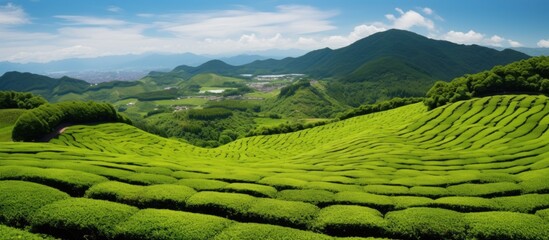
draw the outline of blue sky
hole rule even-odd
[[[256,0],[216,1],[194,0],[180,1],[170,0],[144,1],[130,0],[114,1],[100,0],[96,1],[56,0],[0,0],[0,61],[25,62],[44,62],[69,58],[93,57],[113,55],[154,53],[181,53],[188,52],[213,55],[231,55],[278,50],[290,51],[295,50],[307,51],[326,47],[337,48],[346,46],[357,40],[375,33],[393,28],[409,30],[434,39],[440,39],[462,44],[476,44],[495,47],[549,47],[549,30],[548,24],[549,0],[417,0],[371,0],[321,1]]]

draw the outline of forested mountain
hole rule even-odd
[[[253,74],[303,73],[315,78],[329,78],[333,79],[328,86],[329,93],[337,99],[351,105],[357,105],[382,99],[394,97],[419,96],[424,95],[430,85],[437,80],[443,80],[447,81],[467,73],[473,73],[485,70],[497,65],[506,64],[515,61],[528,58],[526,54],[508,49],[501,51],[476,45],[460,45],[445,41],[435,40],[407,31],[394,29],[374,34],[346,47],[334,50],[327,48],[312,51],[300,57],[277,60],[272,59],[253,62],[242,66],[232,66],[217,60],[208,62],[198,67],[180,66],[172,71],[181,74],[216,73],[226,75]]]
[[[0,90],[9,90],[23,92],[30,92],[41,95],[47,99],[56,94],[65,94],[71,92],[81,92],[88,88],[90,84],[84,81],[67,77],[58,78],[58,79],[36,74],[16,72],[8,72],[0,77]]]

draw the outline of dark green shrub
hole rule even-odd
[[[314,228],[329,235],[342,236],[382,236],[386,227],[386,223],[381,213],[377,210],[366,207],[347,205],[334,205],[321,209],[313,225]]]
[[[273,197],[277,194],[277,190],[271,186],[267,186],[258,184],[246,183],[233,183],[228,185],[223,188],[224,191],[232,192],[243,193],[258,197],[268,197],[272,198]]]
[[[40,183],[46,185],[56,188],[70,194],[72,196],[82,196],[89,187],[97,183],[108,181],[108,179],[98,175],[77,171],[65,169],[45,169],[33,167],[17,166],[0,166],[0,180],[21,180]]]
[[[504,212],[482,212],[478,213],[471,213],[465,214],[464,218],[467,222],[469,227],[468,232],[468,239],[491,239],[495,240],[500,239],[546,239],[549,235],[549,225],[538,216],[520,213]]]
[[[281,200],[295,201],[299,201],[314,204],[318,206],[324,206],[334,201],[334,193],[324,190],[315,190],[306,189],[302,190],[284,190],[278,193],[277,198]]]
[[[56,189],[36,183],[19,181],[0,181],[0,223],[15,226],[22,226],[27,225],[32,214],[42,207],[53,202],[64,199],[69,198],[69,195]]]
[[[169,185],[169,184],[145,186],[138,186],[117,182],[105,182],[93,186],[86,192],[86,196],[91,198],[108,200],[136,206],[142,208],[158,208],[179,209],[183,209],[185,205],[185,201],[191,196],[197,192],[194,189],[180,185]]]
[[[32,109],[44,104],[48,102],[44,98],[38,95],[35,95],[29,92],[2,91],[0,91],[0,109],[16,108],[23,109]]]
[[[227,118],[233,115],[232,111],[224,108],[206,108],[204,109],[192,109],[187,112],[190,119],[207,120],[211,120]]]
[[[253,202],[247,210],[247,218],[255,222],[259,222],[285,226],[306,229],[309,225],[311,221],[315,216],[319,209],[314,205],[306,203],[300,202],[260,198]]]
[[[235,223],[226,229],[214,238],[216,240],[257,240],[257,239],[274,240],[329,240],[334,238],[321,234],[284,227],[266,224],[250,223]]]
[[[179,184],[184,185],[195,189],[199,191],[218,190],[220,190],[229,184],[225,182],[216,180],[204,179],[182,179],[177,182],[177,184]]]
[[[45,104],[26,112],[20,116],[13,128],[12,137],[13,141],[35,141],[39,140],[48,134],[54,131],[60,124],[69,122],[74,124],[83,123],[112,122],[117,122],[132,123],[129,119],[117,113],[113,106],[106,103],[84,102],[62,102],[55,104]]]
[[[430,205],[429,203],[429,207],[433,207],[449,209],[456,211],[463,212],[470,212],[487,211],[496,210],[497,206],[491,199],[487,199],[478,197],[444,197],[434,200]]]
[[[466,235],[467,226],[462,214],[460,213],[449,210],[434,208],[410,208],[404,210],[391,212],[387,213],[385,218],[388,223],[388,234],[396,238],[411,239],[465,239]]]
[[[228,193],[210,192],[204,191],[206,192],[200,192],[190,197],[186,203],[189,210],[196,212],[211,214],[238,220],[242,219],[246,219],[246,215],[247,211],[256,200],[256,198],[249,195],[237,193]]]
[[[207,239],[211,239],[233,223],[230,220],[214,216],[192,213],[168,210],[146,209],[138,212],[126,221],[116,226],[115,234],[115,239],[158,239],[167,240],[171,239],[176,240],[197,239],[195,240]]]
[[[45,206],[36,212],[31,220],[31,224],[33,231],[43,232],[52,235],[64,238],[77,239],[102,239],[112,237],[113,231],[116,225],[123,222],[139,210],[136,208],[122,204],[105,201],[82,198],[70,198],[72,199],[61,200]]]

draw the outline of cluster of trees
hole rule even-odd
[[[281,89],[278,97],[279,98],[289,97],[295,94],[298,89],[303,88],[309,87],[311,86],[309,80],[303,79],[301,80],[300,80],[294,84],[284,87]]]
[[[238,100],[225,100],[221,101],[209,101],[206,107],[209,108],[223,108],[231,110],[244,111],[248,111],[258,112],[261,110],[261,106],[256,104],[251,103],[246,101]]]
[[[431,109],[450,103],[471,98],[499,94],[514,94],[518,93],[539,94],[549,94],[549,57],[541,56],[515,62],[505,66],[497,66],[488,71],[478,73],[457,78],[449,82],[437,82],[428,92],[424,103]]]
[[[136,98],[141,101],[152,101],[157,100],[174,99],[178,97],[179,96],[178,89],[176,88],[171,88],[169,89],[156,91],[146,92],[140,93],[133,96],[127,97],[130,98]]]
[[[84,123],[111,122],[122,122],[132,124],[129,119],[117,113],[112,105],[105,103],[89,102],[63,102],[55,104],[44,104],[37,108],[28,111],[21,115],[15,124],[12,134],[13,141],[37,141],[46,135],[53,132],[60,124],[65,123],[77,124]]]
[[[347,111],[340,114],[337,118],[342,120],[362,115],[388,110],[407,105],[423,101],[425,99],[420,97],[402,98],[397,97],[390,100],[385,101],[374,104],[366,104],[356,108]]]
[[[211,120],[228,118],[229,117],[233,115],[232,111],[224,108],[207,108],[203,109],[192,109],[188,111],[187,111],[189,119],[204,120]]]
[[[14,108],[27,109],[32,109],[44,104],[48,102],[43,97],[27,92],[4,91],[0,91],[0,109]]]

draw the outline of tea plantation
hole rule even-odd
[[[158,137],[121,123],[70,126],[63,134],[47,143],[19,143],[5,142],[0,144],[0,236],[9,239],[39,239],[43,238],[84,239],[347,239],[374,238],[421,239],[549,239],[549,98],[543,96],[507,95],[480,98],[456,102],[430,111],[421,103],[366,115],[292,133],[244,138],[215,149],[200,148],[175,140]]]

